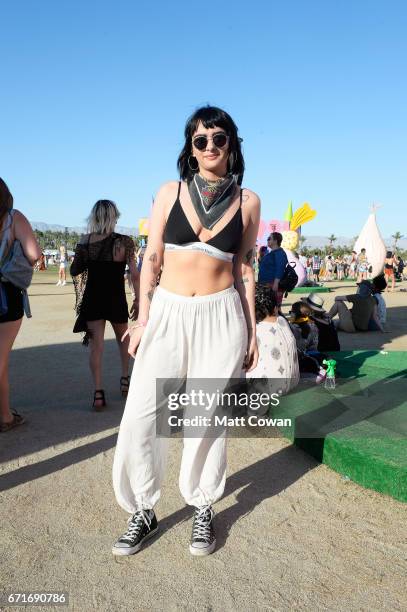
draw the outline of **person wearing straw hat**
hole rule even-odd
[[[307,297],[303,297],[299,299],[309,306],[313,312],[317,313],[321,313],[321,314],[326,312],[323,307],[324,301],[324,300],[319,294],[315,293],[310,293]]]
[[[309,307],[311,311],[310,317],[318,329],[318,352],[340,351],[340,345],[336,329],[331,319],[323,307],[324,303],[324,299],[318,293],[311,293],[306,297],[302,297],[301,301]]]

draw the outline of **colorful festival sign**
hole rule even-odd
[[[262,244],[266,244],[267,238],[270,233],[275,232],[279,232],[281,233],[289,229],[289,221],[272,219],[268,221],[262,220],[260,221],[258,234],[257,238],[258,242]]]
[[[147,218],[141,218],[143,219],[139,219],[139,235],[142,236],[148,236],[149,232],[149,219]]]

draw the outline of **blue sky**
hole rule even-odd
[[[120,225],[134,226],[150,209],[152,195],[163,181],[177,178],[176,161],[183,139],[186,116],[206,102],[223,107],[232,115],[244,140],[246,171],[244,184],[261,195],[263,219],[281,218],[290,199],[296,208],[307,200],[319,215],[302,229],[305,235],[356,235],[366,220],[372,201],[384,205],[378,212],[378,224],[385,238],[398,230],[407,235],[406,191],[407,5],[404,1],[332,0],[203,2],[67,1],[0,1],[1,134],[0,173],[14,193],[15,205],[32,220],[71,226],[82,225],[93,203],[101,197],[115,199],[122,213]]]

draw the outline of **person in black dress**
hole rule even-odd
[[[120,381],[121,396],[126,396],[129,386],[129,369],[128,336],[122,341],[122,336],[126,333],[129,315],[125,291],[124,277],[126,265],[128,265],[135,296],[130,312],[130,318],[136,318],[138,313],[139,276],[135,261],[133,240],[128,236],[113,232],[120,214],[115,203],[109,200],[99,200],[94,206],[88,219],[88,234],[84,235],[76,248],[73,262],[70,269],[76,292],[76,309],[77,317],[73,332],[84,332],[83,344],[90,346],[89,363],[94,382],[95,390],[93,404],[94,410],[101,410],[106,404],[105,396],[102,384],[102,363],[104,335],[106,321],[110,322],[114,330],[120,351],[122,374]]]

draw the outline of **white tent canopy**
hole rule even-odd
[[[364,247],[366,250],[367,259],[372,268],[373,277],[374,276],[382,272],[386,255],[386,247],[376,221],[376,207],[373,206],[366,222],[355,244],[354,249],[358,255]]]

